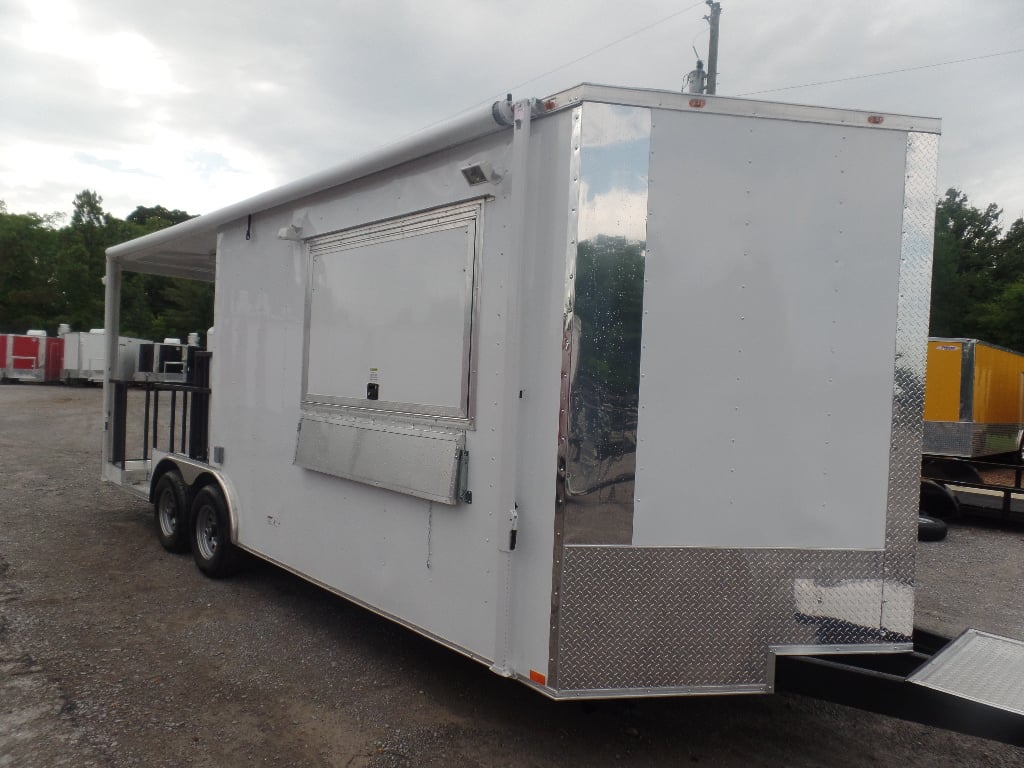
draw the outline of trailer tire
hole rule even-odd
[[[165,550],[175,553],[182,553],[188,551],[190,545],[189,526],[190,505],[189,490],[176,470],[170,470],[161,476],[154,490],[154,517],[159,541]]]
[[[920,501],[919,508],[924,515],[942,520],[949,520],[958,518],[960,514],[960,502],[951,490],[941,483],[923,478],[920,483]]]
[[[946,538],[948,532],[948,528],[945,522],[919,513],[918,526],[918,541],[940,541]]]
[[[205,486],[197,492],[191,506],[190,525],[192,552],[197,567],[206,575],[212,578],[223,578],[231,575],[237,568],[238,553],[230,540],[230,521],[226,502],[220,489],[214,484]]]

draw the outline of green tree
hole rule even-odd
[[[60,295],[54,275],[54,267],[58,251],[58,236],[54,226],[59,217],[7,213],[6,206],[0,200],[0,332],[12,332],[23,333],[30,328],[41,328],[56,332],[55,311],[60,302]]]
[[[78,330],[102,326],[104,315],[104,294],[102,279],[105,273],[105,249],[118,240],[123,231],[116,220],[102,209],[102,198],[94,190],[84,190],[75,197],[70,225],[61,231],[61,248],[54,272],[63,302],[59,309],[62,320]]]
[[[992,293],[988,300],[982,304],[979,311],[984,339],[1017,350],[1024,351],[1024,219],[1018,219],[1010,227],[1000,241],[994,273],[995,278]]]
[[[104,211],[102,197],[94,190],[84,190],[75,196],[71,221],[59,229],[60,217],[9,213],[5,204],[0,200],[0,332],[23,332],[30,328],[44,328],[53,335],[59,323],[69,323],[76,331],[103,326],[105,293],[102,280],[106,270],[106,248],[192,218],[187,212],[160,206],[139,206],[123,221]],[[126,335],[155,339],[206,330],[213,322],[213,285],[152,275],[125,272],[122,287],[121,330]]]
[[[936,211],[933,279],[931,297],[930,335],[953,337],[984,337],[986,327],[984,304],[991,299],[1000,276],[997,272],[1000,250],[1000,209],[993,203],[983,211],[970,205],[967,196],[952,187],[939,202]]]
[[[169,210],[162,206],[158,205],[153,207],[139,206],[125,219],[127,223],[141,226],[147,231],[155,231],[187,220],[194,217],[185,211],[177,210]]]

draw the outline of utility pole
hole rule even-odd
[[[710,15],[704,18],[709,21],[710,31],[707,74],[706,87],[706,93],[714,95],[716,91],[718,70],[717,66],[719,33],[719,19],[721,12],[721,3],[711,0],[705,0],[710,9]]]

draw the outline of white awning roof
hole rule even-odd
[[[511,128],[511,105],[505,101],[495,103],[352,162],[323,171],[218,210],[107,249],[107,260],[119,263],[123,270],[210,281],[215,277],[217,232],[228,223],[244,219],[249,216],[300,200],[314,194],[503,129]]]

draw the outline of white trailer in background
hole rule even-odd
[[[913,646],[914,568],[938,122],[924,118],[584,85],[540,101],[503,102],[374,155],[108,250],[106,327],[116,334],[122,270],[216,281],[215,340],[206,376],[163,388],[193,404],[177,450],[148,440],[139,454],[126,435],[127,382],[108,377],[103,477],[154,501],[162,543],[171,550],[189,547],[205,573],[222,575],[238,549],[255,554],[557,698],[769,692],[801,676],[787,660],[822,654],[907,658]],[[902,681],[920,699],[935,689]]]
[[[86,332],[66,331],[61,334],[63,341],[63,364],[61,372],[61,380],[66,383],[98,383],[103,381],[107,346],[104,329],[100,328]],[[128,337],[118,337],[118,368],[115,379],[129,379],[133,376],[138,363],[139,348],[147,340]]]

